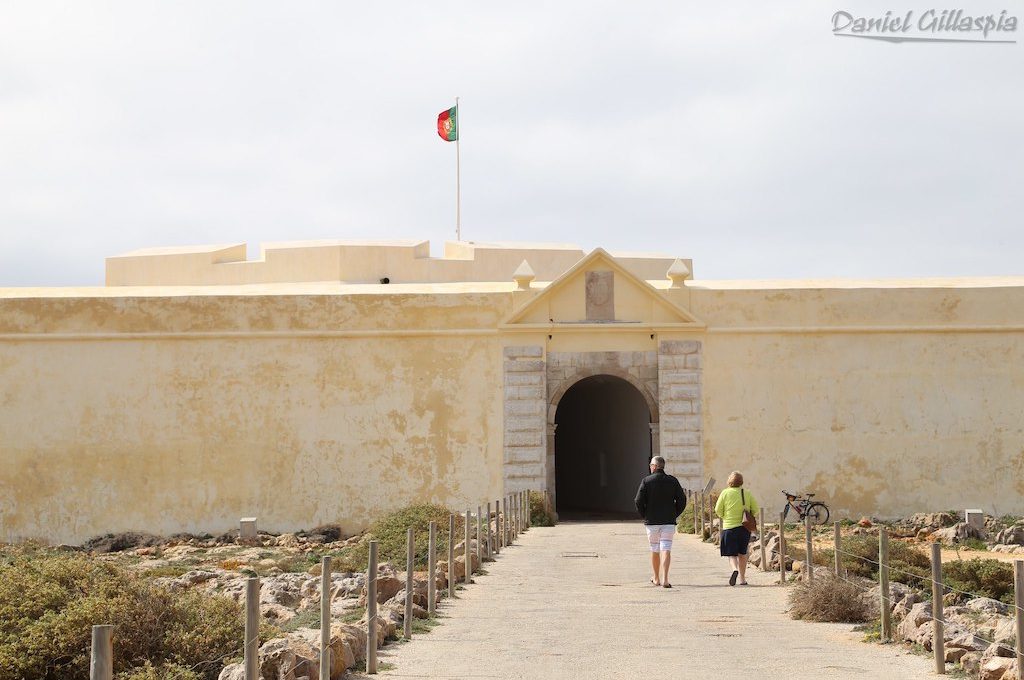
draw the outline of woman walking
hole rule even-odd
[[[720,540],[720,554],[729,558],[733,570],[729,579],[729,586],[735,586],[739,578],[739,585],[747,585],[746,577],[747,553],[751,532],[743,526],[745,509],[755,517],[759,509],[753,495],[743,489],[743,476],[739,471],[733,471],[727,481],[728,487],[719,495],[715,507],[715,514],[722,519],[722,530]]]

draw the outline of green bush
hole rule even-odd
[[[549,527],[555,524],[553,514],[549,514],[546,509],[545,496],[544,492],[530,491],[529,496],[530,518],[531,526],[544,526]]]
[[[994,599],[1010,604],[1014,603],[1013,568],[1011,564],[992,559],[983,559],[977,558],[965,561],[951,561],[943,564],[943,580],[945,584],[959,591],[970,593],[976,596]]]
[[[907,543],[899,541],[889,541],[889,554],[890,580],[919,588],[925,588],[930,578],[930,558]],[[874,580],[878,580],[878,567],[879,553],[878,538],[874,536],[850,536],[842,538],[842,549],[845,553],[841,560],[845,569],[851,574]]]
[[[827,575],[810,581],[798,581],[790,593],[790,614],[792,618],[828,622],[861,623],[869,621],[874,616],[874,608],[863,601],[859,588],[851,583]]]
[[[441,505],[427,504],[418,504],[403,508],[382,517],[373,523],[358,543],[338,553],[337,557],[342,568],[347,571],[366,571],[368,564],[369,542],[375,539],[378,543],[378,563],[388,561],[400,569],[404,569],[407,549],[407,531],[410,526],[414,529],[415,553],[415,564],[418,569],[426,569],[427,562],[429,527],[431,520],[437,524],[436,540],[438,556],[446,556],[448,547],[448,530],[450,510]],[[455,514],[455,544],[459,543],[464,535],[464,516]],[[475,539],[475,527],[472,527],[471,537]]]
[[[694,526],[695,504],[691,499],[682,513],[677,520],[677,533],[695,534]]]
[[[92,624],[114,624],[114,669],[123,672],[142,666],[139,672],[164,673],[170,664],[192,668],[196,678],[215,680],[226,658],[240,655],[244,630],[244,619],[239,605],[232,600],[195,591],[174,593],[122,568],[84,555],[63,553],[32,546],[0,548],[0,680],[84,680],[88,677]],[[275,632],[269,627],[260,634],[265,640]]]

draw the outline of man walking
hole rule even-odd
[[[665,460],[662,456],[654,456],[650,462],[651,474],[642,480],[635,498],[636,507],[646,526],[651,552],[651,563],[654,575],[651,581],[654,585],[671,588],[668,576],[671,559],[671,548],[676,526],[676,520],[686,507],[686,496],[677,478],[664,472]]]

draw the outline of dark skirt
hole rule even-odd
[[[751,532],[742,526],[732,528],[721,531],[720,552],[721,556],[734,556],[747,554],[748,547],[751,536]]]

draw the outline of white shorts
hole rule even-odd
[[[647,532],[651,552],[666,552],[671,551],[673,539],[676,529],[676,525],[672,524],[664,525],[645,525]]]

